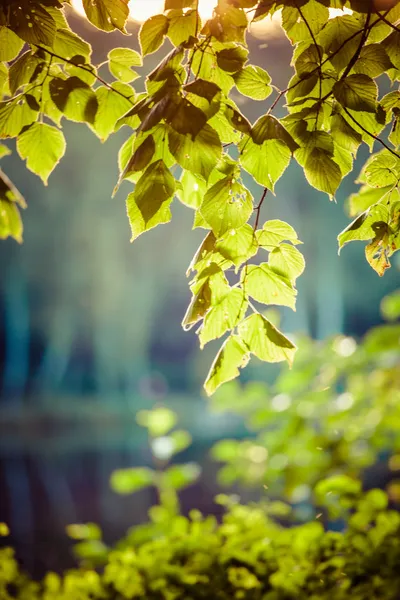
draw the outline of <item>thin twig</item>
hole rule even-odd
[[[342,106],[342,108],[344,111],[357,126],[365,133],[374,139],[387,149],[389,152],[395,156],[400,159],[400,155],[391,148],[378,136],[377,136],[369,131],[360,124],[354,116],[350,113],[346,107]]]
[[[254,212],[256,213],[256,217],[253,230],[255,232],[257,229],[259,221],[261,208],[264,202],[267,195],[268,190],[269,189],[265,187],[258,205],[254,208]]]
[[[386,19],[384,15],[382,15],[377,11],[375,11],[375,13],[378,17],[379,21],[380,20],[389,26],[394,30],[400,33],[400,27],[392,23],[388,20]]]

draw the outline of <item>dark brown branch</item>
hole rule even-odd
[[[399,154],[387,145],[386,142],[379,137],[369,131],[360,124],[355,117],[351,114],[347,108],[342,106],[342,107],[344,111],[357,126],[365,133],[374,139],[387,149],[388,151],[399,159],[400,159],[400,154]]]
[[[384,15],[381,15],[378,11],[374,11],[377,16],[379,20],[383,22],[389,26],[395,31],[399,32],[400,34],[400,27],[392,23],[388,20],[386,19]]]
[[[256,231],[259,223],[261,209],[267,195],[268,189],[268,188],[265,187],[258,205],[254,208],[255,214],[256,212],[256,217],[253,230]]]

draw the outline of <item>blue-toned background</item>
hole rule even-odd
[[[202,230],[191,231],[192,212],[174,202],[172,223],[148,233],[132,244],[123,200],[130,187],[126,183],[114,200],[109,199],[117,178],[116,152],[129,133],[125,128],[103,145],[84,126],[65,123],[68,151],[46,189],[23,165],[15,154],[1,165],[28,200],[23,246],[9,240],[0,244],[0,521],[8,521],[19,557],[30,570],[38,574],[45,568],[59,569],[72,563],[64,530],[66,523],[92,521],[101,523],[107,541],[118,538],[130,524],[142,521],[153,498],[151,491],[126,498],[118,497],[109,487],[109,474],[117,467],[147,464],[150,459],[144,434],[135,423],[135,411],[162,402],[178,411],[181,425],[192,432],[195,444],[179,458],[200,461],[204,468],[200,483],[182,494],[184,510],[195,506],[207,512],[215,511],[215,468],[206,455],[212,442],[226,435],[247,435],[239,419],[211,416],[200,387],[219,344],[211,344],[201,353],[194,332],[183,332],[180,325],[190,296],[185,271],[204,234]],[[379,322],[379,301],[385,294],[399,286],[399,260],[381,281],[366,263],[362,244],[349,245],[338,258],[336,236],[348,224],[343,201],[355,188],[352,174],[343,182],[335,204],[308,186],[300,169],[292,166],[264,205],[262,218],[280,217],[293,225],[304,242],[307,270],[300,280],[297,313],[283,309],[282,327],[286,332],[305,331],[319,338],[337,332],[360,337],[368,327]],[[284,39],[263,40],[251,39],[252,60],[269,70],[277,86],[284,86],[290,75],[290,50]],[[103,60],[108,50],[115,45],[137,46],[137,28],[131,38],[101,34],[75,20],[74,26],[94,45],[94,62]],[[271,375],[267,365],[254,361],[244,372],[245,379],[266,379]],[[269,103],[247,102],[241,107],[252,121],[264,112]],[[146,59],[145,68],[152,69],[161,54]],[[257,199],[260,191],[254,186],[250,188]],[[359,156],[361,166],[365,152]]]

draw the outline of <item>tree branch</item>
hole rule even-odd
[[[387,149],[389,152],[395,156],[400,159],[400,154],[399,154],[387,145],[386,142],[379,137],[374,134],[370,132],[359,123],[355,117],[351,114],[347,108],[342,106],[342,108],[344,111],[357,126],[365,133],[374,139]]]

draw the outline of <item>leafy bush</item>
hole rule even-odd
[[[61,577],[49,572],[41,583],[33,582],[20,573],[11,549],[0,550],[0,597],[4,600],[91,600],[98,599],[201,600],[221,599],[266,600],[339,600],[351,598],[355,600],[398,600],[400,593],[400,514],[387,510],[385,493],[373,489],[359,501],[345,533],[326,532],[318,521],[286,529],[273,522],[263,507],[230,504],[221,524],[217,523],[214,517],[204,517],[194,510],[189,517],[177,516],[168,521],[168,532],[144,543],[133,545],[125,540],[109,553],[105,567],[99,571],[83,568],[67,572]]]

